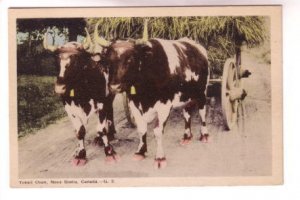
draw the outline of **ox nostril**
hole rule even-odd
[[[112,89],[116,89],[120,88],[120,85],[111,85],[110,88]]]
[[[109,85],[109,90],[110,92],[114,92],[113,88],[110,86]]]
[[[64,83],[64,78],[62,77],[57,77],[56,83],[59,85],[63,85]]]
[[[111,85],[109,86],[109,90],[114,93],[120,92],[121,88],[121,85],[119,84],[114,84],[116,85]]]
[[[56,83],[54,88],[56,93],[59,94],[64,94],[66,91],[66,85],[62,84],[58,84]]]

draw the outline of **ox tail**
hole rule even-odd
[[[208,66],[208,71],[206,84],[204,93],[207,98],[207,90],[210,78],[210,69]]]

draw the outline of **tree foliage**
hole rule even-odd
[[[17,33],[23,36],[22,39],[18,38],[17,56],[18,74],[24,74],[47,75],[53,75],[57,73],[55,66],[55,59],[53,55],[48,52],[44,50],[42,43],[46,30],[52,37],[52,43],[55,44],[57,37],[63,38],[67,41],[76,41],[78,35],[84,35],[85,33],[84,29],[86,25],[84,24],[86,23],[83,18],[37,18],[35,19],[17,19]]]
[[[27,32],[31,33],[36,32],[40,34],[44,34],[48,28],[52,29],[54,27],[58,28],[62,33],[64,29],[68,29],[69,35],[69,40],[72,41],[76,40],[77,35],[82,34],[80,35],[84,34],[84,29],[86,25],[84,19],[82,18],[64,18],[66,19],[60,18],[39,18],[35,19],[18,19],[17,22],[17,31],[20,32]]]

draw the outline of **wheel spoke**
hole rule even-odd
[[[224,119],[225,124],[227,129],[229,129],[229,130],[236,124],[238,115],[238,106],[239,104],[238,99],[234,98],[231,101],[230,95],[231,97],[231,93],[236,91],[240,86],[240,81],[238,76],[237,75],[237,70],[236,65],[234,59],[227,59],[224,65],[223,71],[222,84],[222,107]]]

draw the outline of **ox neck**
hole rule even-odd
[[[100,101],[105,98],[107,91],[106,85],[106,81],[103,70],[99,67],[94,66],[96,67],[88,67],[83,70],[82,70],[80,74],[77,74],[76,78],[72,80],[67,83],[66,93],[62,96],[63,100],[67,102],[75,101],[75,104],[77,101],[80,105],[83,102],[87,102],[91,99],[93,99],[97,101]]]

